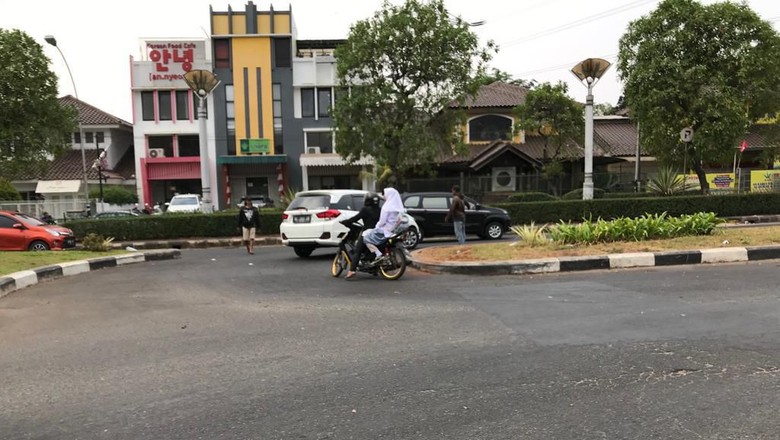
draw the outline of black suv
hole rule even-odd
[[[408,214],[414,217],[422,231],[422,237],[428,237],[442,235],[454,235],[453,224],[444,221],[449,210],[452,197],[451,193],[443,192],[424,192],[422,193],[407,193],[402,196],[403,202]],[[475,234],[482,238],[499,239],[510,228],[511,220],[506,210],[481,205],[472,199],[466,197],[466,224],[465,228],[467,234]]]

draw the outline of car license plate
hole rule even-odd
[[[69,237],[64,240],[64,246],[62,246],[68,248],[71,247],[75,247],[76,242],[74,237]]]
[[[310,223],[311,221],[311,215],[299,215],[293,217],[293,223]]]

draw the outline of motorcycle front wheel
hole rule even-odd
[[[397,280],[404,274],[406,267],[406,259],[402,249],[394,247],[388,255],[388,260],[380,265],[379,268],[380,275],[387,280]]]
[[[331,274],[334,277],[339,277],[342,272],[349,266],[349,259],[344,250],[339,250],[332,261]]]

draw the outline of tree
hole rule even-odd
[[[17,189],[6,179],[0,177],[0,200],[5,201],[10,201],[21,200],[21,196]]]
[[[49,68],[50,60],[44,55],[42,47],[24,32],[17,30],[8,30],[0,29],[0,174],[7,176],[33,172],[40,169],[41,164],[58,154],[64,151],[75,125],[75,111],[61,106],[57,98],[57,77]]]
[[[489,72],[485,71],[482,75],[477,78],[480,86],[491,84],[498,81],[531,89],[537,86],[538,82],[533,79],[529,80],[519,79],[514,79],[512,75],[497,68],[492,68]]]
[[[584,118],[582,106],[568,96],[568,86],[561,81],[554,85],[546,81],[528,92],[524,103],[517,106],[514,111],[519,120],[517,127],[528,132],[532,132],[544,137],[545,141],[544,153],[544,159],[560,159],[566,151],[562,147],[571,140],[581,140],[584,132]],[[551,155],[548,147],[553,147]]]
[[[617,108],[608,103],[599,103],[594,106],[594,116],[602,116],[613,115],[617,112]]]
[[[770,23],[763,20],[745,4],[725,3],[702,5],[693,0],[665,0],[651,14],[631,23],[619,42],[618,72],[625,85],[626,100],[634,118],[642,128],[642,143],[649,153],[669,164],[680,164],[687,159],[699,177],[702,192],[707,194],[709,189],[702,163],[728,163],[739,140],[751,124],[762,116],[775,113],[780,107],[780,38]],[[693,141],[684,146],[679,140],[679,133],[686,126],[694,129]]]
[[[463,120],[463,112],[448,110],[449,105],[454,99],[460,102],[476,92],[485,64],[490,58],[491,43],[481,49],[477,38],[463,21],[449,15],[442,0],[406,0],[403,5],[396,6],[385,1],[381,9],[371,18],[357,22],[351,28],[346,42],[336,49],[339,85],[350,90],[336,99],[333,117],[337,131],[338,151],[349,163],[367,155],[372,156],[378,165],[388,167],[395,178],[413,168],[425,169],[437,161],[442,150],[452,151],[453,146],[463,148],[462,139],[455,129]]]
[[[125,205],[138,202],[138,195],[124,187],[111,185],[113,186],[105,186],[103,193],[103,200],[105,203],[119,205]],[[99,189],[92,189],[89,194],[90,199],[100,199],[100,190]]]

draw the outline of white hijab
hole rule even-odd
[[[399,193],[396,189],[387,187],[384,190],[385,203],[381,209],[381,212],[399,212],[399,213],[404,211],[404,207]]]

